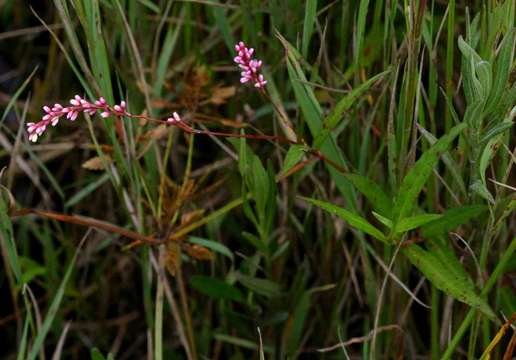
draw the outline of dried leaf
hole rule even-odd
[[[106,155],[102,157],[98,156],[92,158],[83,163],[82,166],[83,168],[94,171],[104,170],[104,163],[111,163],[112,161],[111,157],[107,155]]]
[[[166,251],[164,257],[164,262],[167,269],[172,276],[175,276],[179,267],[181,264],[181,250],[178,243],[174,242],[169,242],[166,247]]]
[[[168,132],[169,127],[167,125],[163,124],[153,128],[141,136],[141,140],[157,140],[163,138]]]
[[[213,89],[213,93],[209,101],[214,104],[219,105],[225,103],[227,99],[234,96],[236,92],[236,87],[234,86],[229,86],[227,87],[217,87]]]
[[[198,209],[200,210],[196,210],[183,214],[181,217],[181,226],[183,226],[191,223],[194,222],[199,219],[203,216],[205,210],[203,209]]]
[[[201,88],[205,86],[209,83],[210,77],[209,73],[206,66],[202,65],[200,66],[199,66],[194,69],[194,73],[192,77],[193,83],[192,85],[198,88]]]
[[[184,248],[187,254],[192,257],[198,260],[203,261],[209,261],[213,260],[214,256],[214,254],[208,249],[207,248],[200,245],[195,244],[193,245],[185,244]]]

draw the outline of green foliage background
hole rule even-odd
[[[30,3],[0,0],[0,158],[1,162],[0,237],[3,271],[0,275],[0,354],[9,359],[64,358],[248,359],[339,358],[389,359],[394,358],[468,359],[507,356],[511,331],[492,343],[503,323],[515,313],[514,272],[516,268],[514,145],[513,119],[516,113],[515,7],[514,1],[353,1],[245,0],[241,2],[132,0],[56,0]],[[93,100],[103,95],[111,105],[126,99],[130,112],[164,119],[177,110],[192,127],[239,134],[277,135],[278,140],[192,135],[175,128],[129,119],[84,118],[49,129],[36,145],[28,142],[24,128],[41,117],[41,105],[65,102],[76,93]],[[263,61],[267,87],[265,96],[250,86],[240,86],[238,68],[233,64],[234,44],[243,39]],[[163,241],[162,246],[137,243],[116,233],[61,221],[71,214],[97,219]]]

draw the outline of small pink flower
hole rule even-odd
[[[126,114],[126,102],[124,101],[120,101],[122,102],[118,105],[115,105],[113,108],[117,115],[122,115]]]
[[[253,82],[256,88],[263,88],[267,82],[262,74],[260,74],[260,69],[262,65],[262,61],[257,59],[252,59],[252,55],[254,54],[254,49],[246,47],[244,42],[240,41],[239,43],[235,45],[235,49],[237,52],[237,56],[234,58],[234,62],[242,69],[240,82],[242,83]]]
[[[177,124],[181,122],[182,120],[178,113],[176,112],[174,112],[173,115],[173,117],[168,118],[166,122],[169,124]]]

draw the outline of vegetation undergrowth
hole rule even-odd
[[[296,358],[431,359],[512,359],[516,351],[514,273],[516,269],[516,206],[514,118],[516,114],[515,1],[381,1],[280,1],[48,0],[31,4],[0,0],[0,241],[2,268],[0,275],[0,356],[10,359],[81,358],[102,359],[292,359]]]

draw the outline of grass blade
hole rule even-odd
[[[63,278],[54,298],[46,315],[42,325],[41,331],[37,334],[30,352],[27,358],[29,360],[34,360],[36,359],[51,326],[57,313],[62,300],[63,300],[65,288],[71,275],[72,271],[82,246],[88,237],[91,231],[91,227],[83,237],[79,244]]]

